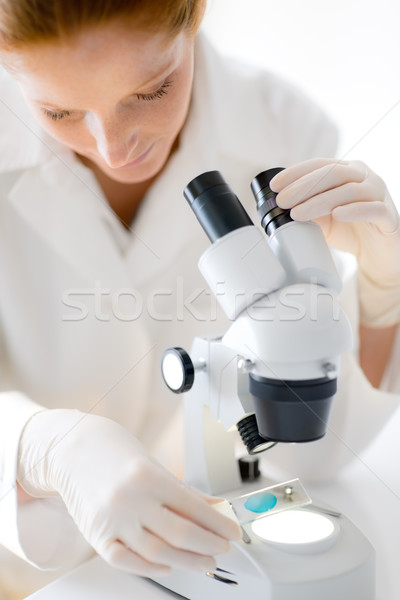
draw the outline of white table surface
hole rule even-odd
[[[376,600],[400,600],[400,418],[396,415],[368,450],[349,467],[336,482],[328,484],[307,486],[307,490],[311,496],[327,503],[340,511],[353,521],[368,538],[376,549],[377,571],[377,589]],[[99,558],[95,558],[48,586],[30,596],[30,600],[113,600],[166,600],[179,597],[161,588],[152,582],[113,569]]]

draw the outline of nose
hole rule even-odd
[[[136,130],[128,126],[126,119],[110,118],[106,119],[93,115],[89,122],[89,129],[94,140],[99,154],[110,168],[118,168],[123,166],[132,160],[132,156],[137,145],[138,141],[138,134]]]

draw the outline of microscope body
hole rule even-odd
[[[190,351],[193,376],[184,397],[185,461],[185,480],[201,491],[230,499],[249,492],[241,480],[236,452],[239,431],[249,454],[254,454],[278,442],[307,442],[321,438],[326,432],[332,398],[335,392],[341,354],[352,347],[352,335],[348,320],[336,298],[341,286],[331,255],[319,227],[313,223],[298,223],[280,218],[283,213],[272,206],[272,220],[278,218],[279,226],[270,228],[268,240],[251,222],[244,222],[221,235],[209,236],[213,243],[200,258],[199,268],[232,324],[220,338],[196,338]],[[346,517],[334,512],[324,516],[331,528],[329,535],[308,543],[291,543],[263,539],[249,523],[242,522],[243,540],[232,544],[228,554],[217,557],[217,570],[204,575],[175,571],[167,578],[156,581],[190,600],[202,600],[209,595],[224,600],[229,598],[263,600],[318,600],[335,600],[339,597],[360,600],[374,600],[374,550],[362,534]],[[195,199],[209,200],[208,182],[205,191],[195,186]],[[318,515],[311,505],[300,509],[299,517]],[[217,197],[227,193],[221,182],[217,181]],[[267,515],[262,519],[274,519]]]

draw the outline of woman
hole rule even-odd
[[[254,216],[253,202],[249,196],[249,181],[268,166],[293,165],[274,181],[281,206],[291,207],[295,219],[319,219],[330,242],[358,254],[363,315],[362,358],[368,376],[377,383],[385,369],[399,316],[400,281],[398,216],[383,182],[364,165],[314,158],[334,155],[337,134],[325,115],[289,85],[272,76],[222,61],[198,32],[205,5],[204,1],[83,2],[3,0],[0,6],[0,41],[2,72],[1,141],[0,298],[2,363],[1,428],[2,501],[0,505],[1,543],[40,568],[68,568],[95,550],[114,566],[142,575],[167,574],[171,567],[207,570],[215,568],[215,555],[226,550],[239,533],[236,525],[212,510],[212,500],[183,485],[154,459],[171,468],[170,454],[177,452],[164,428],[176,408],[157,376],[161,352],[171,342],[189,347],[193,335],[216,332],[226,325],[194,265],[207,243],[180,195],[191,178],[206,170],[219,169]],[[367,353],[378,335],[382,350],[376,370]],[[367,254],[371,245],[385,257],[385,270]]]

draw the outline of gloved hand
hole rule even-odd
[[[280,207],[290,209],[292,218],[301,221],[314,220],[321,226],[329,244],[339,249],[353,253],[359,260],[360,322],[367,327],[376,328],[384,328],[400,323],[400,222],[399,215],[384,182],[361,161],[337,161],[329,159],[317,158],[305,161],[282,171],[271,180],[271,188],[278,193],[276,201]]]
[[[204,571],[213,570],[216,565],[214,555],[225,552],[229,549],[229,540],[240,539],[239,525],[214,510],[211,505],[216,500],[196,491],[172,476],[151,458],[136,439],[122,427],[109,419],[73,410],[56,409],[43,411],[34,415],[24,429],[20,444],[18,481],[28,493],[39,497],[59,494],[84,537],[105,560],[115,567],[145,576],[168,574],[170,567]]]

